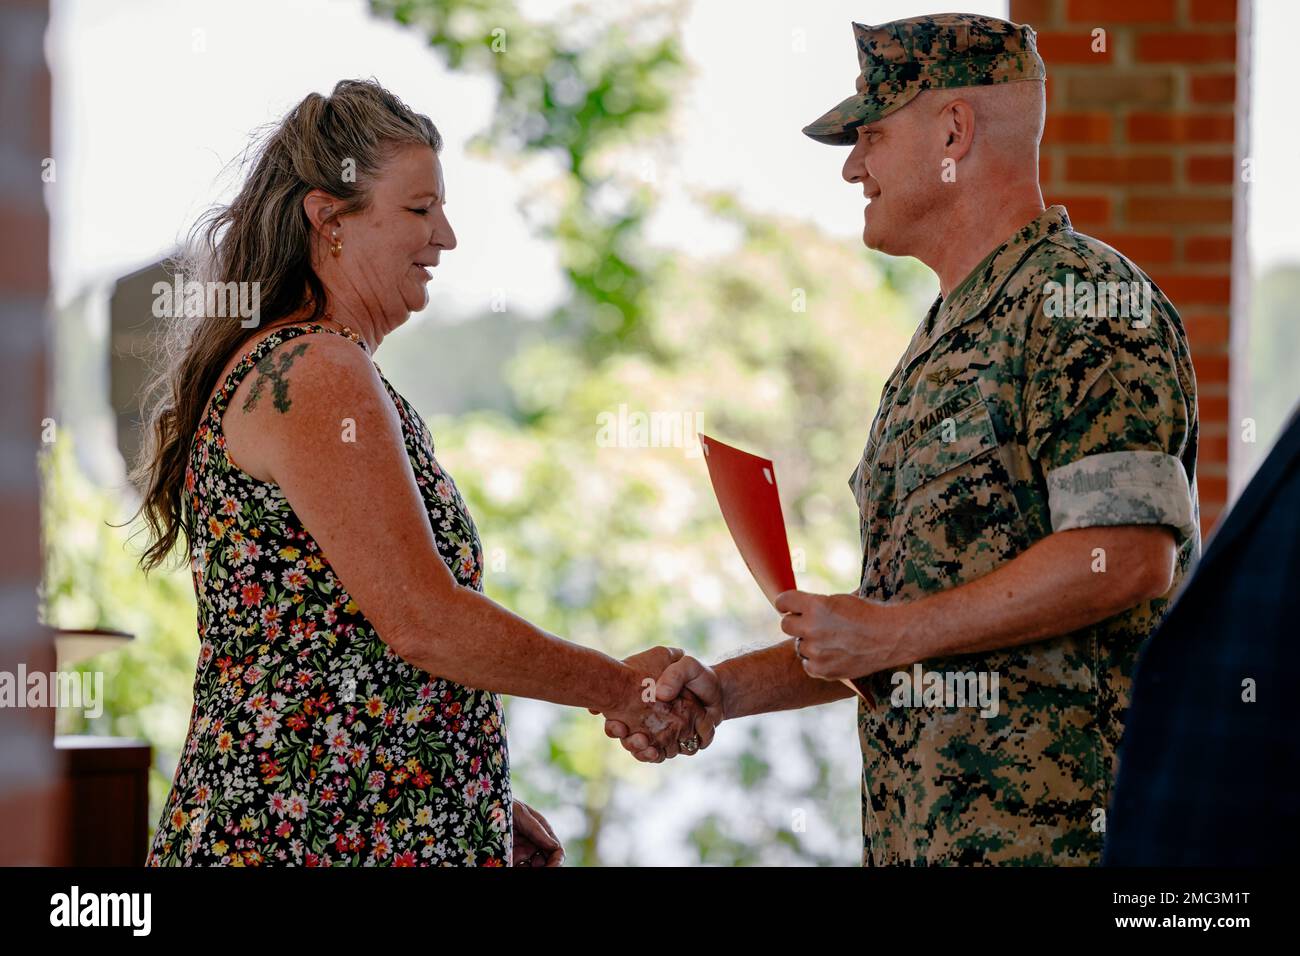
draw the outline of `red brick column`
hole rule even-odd
[[[50,156],[50,78],[42,53],[48,13],[45,0],[5,0],[0,6],[0,162],[0,328],[3,332],[0,364],[5,400],[0,405],[0,521],[5,543],[0,550],[0,669],[17,679],[20,662],[29,673],[54,670],[53,645],[48,631],[37,626],[36,592],[42,568],[36,454],[41,445],[42,420],[49,414],[46,312],[49,230],[43,196],[42,161]],[[59,819],[62,799],[53,740],[54,710],[0,706],[0,865],[46,865],[62,861]]]
[[[1232,295],[1234,185],[1239,177],[1234,151],[1239,125],[1233,114],[1237,88],[1237,0],[1010,0],[1010,19],[1034,26],[1048,71],[1048,118],[1043,142],[1041,176],[1045,201],[1065,204],[1077,228],[1110,244],[1134,259],[1169,296],[1185,321],[1198,379],[1201,431],[1198,473],[1203,531],[1213,526],[1228,497],[1229,444],[1238,431],[1229,427],[1229,350]]]

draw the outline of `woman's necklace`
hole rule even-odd
[[[329,311],[326,311],[322,317],[327,321],[332,322],[337,324],[342,334],[361,346],[371,360],[381,377],[383,373],[375,361],[368,344],[359,334],[346,325],[337,322]]]
[[[361,345],[366,352],[370,355],[370,347],[362,338],[359,334],[346,325],[337,322],[330,312],[326,311],[323,317],[326,321],[333,322],[339,325],[340,331],[347,337],[356,343]]]

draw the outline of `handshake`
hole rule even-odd
[[[681,754],[692,755],[712,743],[715,728],[724,717],[721,685],[715,671],[676,648],[656,647],[625,659],[624,663],[643,678],[639,699],[617,710],[604,712],[606,734],[621,741],[622,745],[640,761],[657,763]]]

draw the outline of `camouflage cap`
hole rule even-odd
[[[923,90],[984,85],[1023,80],[1044,80],[1045,66],[1037,51],[1032,28],[996,18],[970,14],[940,14],[893,21],[877,26],[852,23],[861,69],[856,84],[858,91],[802,130],[811,139],[838,146],[854,143],[857,128],[901,108]]]

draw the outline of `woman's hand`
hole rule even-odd
[[[683,687],[680,694],[665,695],[660,693],[659,679],[669,666],[684,659],[684,652],[679,648],[656,647],[626,658],[624,663],[642,675],[640,700],[629,716],[627,712],[606,711],[606,735],[621,739],[623,746],[643,762],[658,763],[682,753],[693,754],[707,747],[712,741],[716,725],[721,719],[721,700],[704,702],[689,688]]]
[[[552,867],[562,865],[565,856],[563,848],[548,822],[540,813],[521,801],[515,801],[513,809],[513,840],[512,867]]]
[[[682,698],[666,703],[653,699],[646,701],[642,695],[622,706],[602,711],[607,722],[621,725],[630,729],[630,733],[637,735],[655,755],[649,762],[659,762],[684,752],[692,753],[699,749],[700,735],[695,725],[704,712],[695,704]],[[655,692],[652,685],[647,691],[652,696]]]

